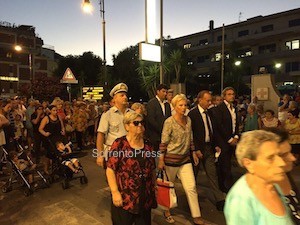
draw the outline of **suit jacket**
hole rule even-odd
[[[188,115],[191,119],[192,124],[193,140],[195,146],[195,150],[203,150],[203,147],[205,143],[205,127],[203,119],[199,109],[198,106],[195,106],[188,114]],[[210,141],[213,145],[215,144],[214,131],[215,126],[213,120],[212,115],[210,110],[208,110],[208,116],[210,117],[212,128],[213,134]]]
[[[236,122],[235,127],[233,132],[232,124],[232,120],[230,112],[225,103],[224,102],[219,105],[213,109],[213,116],[216,126],[215,132],[216,136],[216,140],[218,145],[223,146],[228,143],[228,141],[236,135],[240,136],[239,135],[239,124],[237,112],[237,108],[235,108],[236,118]]]
[[[160,142],[164,122],[167,118],[171,116],[171,109],[169,103],[165,103],[165,115],[164,115],[160,104],[157,98],[155,97],[148,102],[146,109],[147,107],[147,116],[146,121],[147,123],[146,128],[146,132],[147,136],[154,145],[156,142]]]

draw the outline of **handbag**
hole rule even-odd
[[[161,209],[167,210],[171,208],[177,207],[177,197],[175,192],[174,183],[170,181],[169,180],[167,175],[165,171],[161,170],[159,170],[157,176],[157,201],[158,207],[163,208]]]

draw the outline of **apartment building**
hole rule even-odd
[[[53,47],[46,46],[45,48],[43,41],[35,32],[35,27],[26,25],[17,26],[7,22],[0,22],[0,85],[1,97],[9,97],[17,95],[20,89],[30,89],[32,81],[39,77],[48,76],[52,76],[53,72],[57,66],[55,58],[55,52]],[[19,49],[15,49],[17,45]]]
[[[237,23],[224,26],[224,36],[223,33],[223,27],[214,28],[214,22],[210,20],[208,30],[176,38],[171,40],[176,42],[178,46],[185,48],[188,59],[188,64],[195,68],[195,74],[198,83],[211,85],[220,84],[221,74],[221,53],[223,40],[224,38],[224,51],[225,71],[226,69],[226,63],[232,63],[238,61],[237,65],[247,63],[249,69],[241,74],[246,81],[250,81],[249,77],[253,74],[258,74],[260,69],[265,68],[265,71],[274,75],[277,85],[281,85],[287,83],[300,84],[300,8],[265,16],[258,16]],[[238,46],[237,53],[235,56],[230,55],[230,49],[234,46]]]

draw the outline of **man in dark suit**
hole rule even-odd
[[[150,140],[154,146],[155,150],[158,151],[164,122],[167,118],[171,116],[171,110],[170,105],[166,100],[167,92],[168,88],[165,84],[161,84],[157,86],[156,96],[150,100],[149,101],[146,108],[147,110],[147,119],[146,132],[147,136]]]
[[[231,169],[231,158],[234,153],[236,145],[239,139],[239,126],[238,121],[237,110],[233,104],[235,99],[235,90],[231,87],[226,87],[222,92],[223,97],[224,101],[213,110],[213,115],[216,122],[216,140],[222,151],[219,158],[218,168],[219,174],[219,183],[220,187],[223,192],[227,193],[233,184],[233,179]]]
[[[191,110],[188,115],[191,118],[193,134],[193,139],[196,153],[199,159],[202,159],[202,162],[213,192],[216,202],[216,206],[218,210],[222,211],[224,206],[224,197],[223,193],[219,190],[218,180],[215,162],[216,158],[214,157],[216,152],[220,153],[221,149],[215,145],[214,128],[213,120],[211,119],[211,115],[208,109],[212,102],[212,97],[208,90],[200,91],[197,97],[198,101],[198,105]],[[195,178],[197,179],[199,168],[199,162],[194,162],[194,168]]]

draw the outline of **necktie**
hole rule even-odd
[[[204,112],[206,119],[206,124],[208,128],[209,132],[209,138],[211,142],[212,140],[212,129],[209,122],[209,118],[207,110],[204,111]]]

